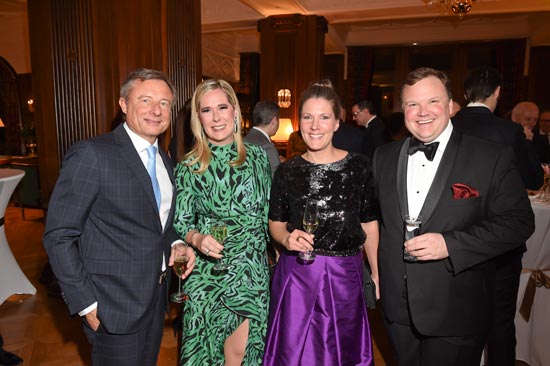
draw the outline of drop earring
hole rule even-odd
[[[237,123],[237,118],[235,118],[234,121],[234,133],[237,133],[238,132]]]

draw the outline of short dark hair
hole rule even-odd
[[[470,72],[464,83],[464,89],[466,98],[468,102],[478,102],[483,101],[493,94],[498,87],[502,85],[502,78],[499,72],[494,68],[486,66],[482,66],[475,69]]]
[[[269,124],[274,117],[278,117],[280,109],[278,105],[274,102],[270,100],[266,100],[264,101],[260,101],[255,104],[253,111],[253,126],[261,126]]]
[[[432,68],[426,67],[420,67],[408,73],[406,78],[401,87],[401,101],[402,99],[403,91],[406,86],[410,86],[414,85],[418,82],[428,77],[435,77],[440,80],[443,84],[446,90],[448,96],[450,101],[452,98],[452,93],[449,79],[445,73],[441,71]]]
[[[370,114],[375,115],[377,114],[377,112],[373,102],[370,100],[362,100],[354,104],[358,106],[359,110],[368,110]]]
[[[152,69],[141,68],[130,72],[126,79],[122,85],[120,91],[120,97],[126,100],[128,100],[129,95],[134,85],[135,81],[155,80],[159,80],[163,81],[167,84],[171,91],[173,97],[173,101],[175,101],[176,94],[176,90],[174,86],[166,75],[160,71]]]

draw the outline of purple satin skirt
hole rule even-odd
[[[324,365],[337,366],[372,366],[373,361],[371,337],[366,308],[362,292],[362,253],[354,256],[342,257],[317,256],[312,264],[305,265],[298,263],[296,255],[281,253],[273,279],[267,337],[264,359],[264,366],[320,366]]]

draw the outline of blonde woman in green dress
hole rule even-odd
[[[268,201],[271,182],[270,166],[266,155],[260,147],[242,142],[240,129],[241,115],[237,97],[229,84],[222,80],[206,80],[197,87],[192,100],[191,127],[196,140],[193,148],[176,167],[176,180],[177,194],[174,226],[179,235],[195,249],[197,256],[195,271],[185,282],[184,289],[189,296],[184,307],[181,364],[188,366],[218,366],[261,365],[267,322],[269,295],[268,265],[265,253],[268,241],[267,226]],[[222,244],[211,235],[212,226],[221,220],[227,226],[227,238]],[[227,270],[218,271],[213,268],[220,258],[231,267]]]

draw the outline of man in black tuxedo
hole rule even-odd
[[[454,126],[461,132],[494,142],[509,146],[513,148],[519,171],[526,188],[534,190],[538,189],[543,183],[544,174],[533,143],[527,139],[520,124],[498,117],[493,113],[496,108],[501,91],[502,81],[500,74],[496,69],[489,67],[480,67],[471,72],[464,83],[465,95],[468,102],[467,107],[460,110],[452,119]]]
[[[192,249],[179,240],[172,226],[175,197],[171,161],[158,144],[158,137],[168,128],[175,90],[165,75],[156,70],[140,69],[130,73],[121,88],[119,103],[127,121],[107,134],[76,143],[66,154],[60,174],[50,201],[44,236],[44,244],[70,312],[82,316],[85,332],[92,346],[92,362],[94,366],[152,366],[156,364],[163,331],[168,292],[167,267],[172,265],[175,256],[184,255],[190,257],[184,277],[189,275],[194,265],[195,256]]]
[[[521,176],[526,188],[537,189],[543,184],[543,172],[532,143],[526,139],[523,131],[520,125],[508,120],[497,117],[493,113],[497,105],[501,90],[502,80],[500,74],[496,69],[484,66],[471,71],[464,83],[465,96],[469,104],[452,119],[453,125],[458,131],[513,148],[515,157]],[[496,258],[497,273],[493,323],[491,327],[487,343],[487,366],[515,366],[515,348],[516,344],[514,319],[516,310],[516,303],[522,266],[522,256],[526,249],[525,244]]]
[[[375,150],[380,146],[390,141],[388,133],[382,120],[377,115],[373,103],[369,100],[364,100],[358,102],[352,106],[352,110],[353,120],[362,128],[364,128],[365,135],[366,151],[367,156],[372,159]]]
[[[381,303],[389,336],[395,348],[400,366],[434,365],[457,366],[479,365],[492,315],[495,269],[494,258],[523,244],[534,230],[534,217],[527,195],[513,159],[513,150],[455,131],[449,117],[452,107],[450,87],[446,74],[429,68],[421,68],[411,72],[403,85],[401,95],[406,125],[413,137],[383,145],[374,155],[374,170],[382,216],[379,256]],[[404,242],[404,215],[420,216],[423,221],[418,236]],[[413,256],[413,260],[404,261],[404,249]]]

